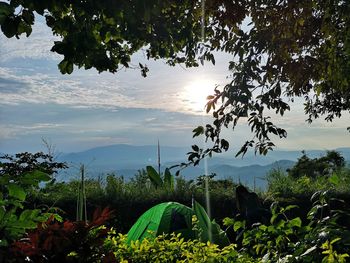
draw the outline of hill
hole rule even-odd
[[[79,164],[85,164],[87,167],[87,176],[92,177],[102,176],[108,173],[114,173],[118,175],[122,175],[127,180],[134,176],[138,171],[144,168],[148,165],[157,166],[157,145],[137,146],[119,144],[94,148],[82,152],[61,154],[58,160],[67,162],[71,168],[59,175],[59,180],[67,181],[73,178],[78,178],[79,169],[78,168]],[[265,156],[256,156],[249,152],[244,158],[234,158],[228,155],[223,154],[206,160],[207,164],[203,160],[198,166],[185,168],[180,174],[187,179],[194,179],[201,175],[213,173],[217,174],[216,178],[221,179],[231,178],[237,182],[239,181],[252,187],[255,181],[257,187],[265,188],[266,184],[265,176],[271,169],[278,168],[284,170],[291,167],[301,155],[301,151],[274,151]],[[161,157],[162,169],[186,161],[186,153],[189,149],[185,147],[173,147],[165,146],[161,148]],[[325,150],[313,150],[306,153],[312,158],[318,157],[324,154]],[[346,160],[350,160],[350,148],[340,148],[336,150],[342,153]],[[207,166],[207,171],[204,170]]]

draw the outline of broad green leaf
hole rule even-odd
[[[152,183],[156,188],[161,187],[163,187],[163,182],[160,176],[152,166],[147,166],[146,168],[148,177],[149,177]]]
[[[169,169],[167,168],[166,167],[164,174],[164,184],[167,188],[171,190],[174,189],[174,176],[171,174]]]
[[[21,182],[25,183],[26,184],[36,184],[40,182],[46,182],[50,180],[51,178],[48,174],[38,170],[32,172],[24,174],[23,179],[22,177]]]
[[[24,201],[26,197],[26,194],[22,187],[19,186],[13,183],[11,183],[7,186],[9,191],[9,196],[19,199],[20,201]]]
[[[207,214],[204,208],[196,201],[195,200],[193,209],[195,214],[196,215],[198,220],[198,224],[201,230],[202,230],[200,240],[203,242],[209,241],[209,234],[208,232],[211,227],[211,223],[210,219]]]
[[[300,218],[298,217],[297,217],[293,219],[288,222],[288,225],[291,227],[298,227],[300,228],[302,224],[302,222]]]

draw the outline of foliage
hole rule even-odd
[[[65,57],[58,65],[60,70],[64,74],[72,74],[74,65],[88,69],[94,67],[100,72],[105,71],[116,72],[121,66],[129,68],[131,56],[140,49],[144,48],[148,59],[167,58],[170,65],[177,63],[184,63],[188,66],[199,65],[195,60],[195,53],[200,37],[200,4],[192,1],[184,1],[180,4],[176,1],[169,0],[165,1],[121,1],[117,3],[106,1],[67,2],[63,1],[43,1],[37,2],[23,0],[19,1],[10,1],[10,4],[1,2],[1,29],[7,37],[18,36],[25,31],[29,37],[34,20],[34,11],[46,18],[47,26],[51,28],[53,33],[62,37],[61,41],[55,41],[51,50]],[[142,75],[146,76],[148,69],[146,65],[139,64]],[[16,12],[16,8],[21,7],[20,12]]]
[[[179,235],[174,234],[159,236],[153,240],[144,239],[142,242],[138,241],[134,242],[129,246],[125,244],[126,236],[119,234],[116,236],[112,236],[106,241],[105,246],[107,246],[109,251],[113,251],[115,258],[115,262],[195,262],[258,262],[247,255],[238,253],[233,244],[220,249],[217,245],[210,243],[203,243],[197,240],[192,240],[186,241]]]
[[[24,174],[36,170],[37,170],[43,173],[47,174],[51,176],[57,173],[58,170],[67,168],[66,163],[56,162],[51,155],[41,152],[33,153],[25,152],[23,153],[19,153],[14,156],[8,155],[4,155],[0,157],[1,162],[0,163],[0,175],[6,174],[10,175],[13,180],[18,180],[16,179]]]
[[[170,191],[166,188],[155,188],[151,183],[145,170],[142,170],[129,180],[114,174],[109,174],[102,176],[97,179],[89,179],[85,180],[85,185],[88,216],[97,207],[109,206],[117,211],[128,211],[128,213],[117,213],[113,219],[116,230],[122,233],[126,233],[139,216],[151,207],[162,202],[175,201],[190,207],[192,203],[192,198],[205,205],[205,191],[202,185],[197,185],[191,180],[187,180],[180,176],[174,178],[174,190]],[[35,195],[35,202],[49,207],[55,206],[60,208],[64,217],[72,220],[76,220],[76,196],[79,185],[79,180],[75,180],[68,182],[57,182],[44,187]],[[232,215],[235,206],[234,199],[234,183],[229,180],[211,180],[209,189],[211,197],[210,199],[212,205],[211,214],[220,222],[224,217]]]
[[[14,240],[19,238],[26,233],[27,230],[36,228],[37,223],[45,221],[53,214],[48,211],[43,213],[41,209],[24,209],[25,202],[29,194],[38,189],[41,182],[47,182],[52,178],[48,173],[55,173],[57,169],[64,168],[65,164],[53,162],[52,157],[41,153],[32,154],[30,153],[19,153],[14,157],[6,155],[0,158],[4,160],[0,164],[0,214],[0,247],[6,246]],[[59,216],[55,214],[56,219],[60,220]]]
[[[326,155],[319,158],[310,159],[303,150],[302,155],[298,160],[296,164],[288,171],[289,175],[295,178],[299,178],[305,175],[305,176],[314,178],[318,176],[329,175],[333,172],[345,166],[345,161],[343,156],[339,152],[333,151],[327,151]]]
[[[349,72],[350,68],[349,57],[350,53],[349,14],[350,3],[346,1],[245,1],[241,2],[248,26],[244,29],[242,20],[227,20],[233,23],[226,35],[217,46],[219,50],[223,50],[234,55],[234,59],[229,62],[229,68],[232,72],[231,82],[224,86],[223,90],[215,89],[214,94],[208,97],[207,112],[212,111],[214,120],[212,124],[198,127],[193,131],[195,136],[202,134],[209,140],[213,142],[213,148],[204,150],[202,149],[194,150],[190,161],[196,163],[197,160],[213,153],[227,150],[227,142],[221,139],[221,130],[226,127],[235,128],[243,116],[247,121],[253,134],[252,138],[244,144],[236,155],[245,154],[249,147],[254,147],[256,153],[265,154],[274,147],[271,136],[282,138],[287,137],[287,131],[275,125],[270,117],[273,112],[278,115],[283,116],[286,111],[290,110],[290,102],[299,97],[305,101],[305,112],[309,122],[323,115],[326,121],[331,121],[336,117],[341,117],[344,110],[349,112],[350,106]],[[211,49],[216,46],[209,40]],[[213,24],[217,23],[214,18]]]
[[[312,198],[313,206],[308,214],[308,223],[303,222],[298,216],[291,219],[287,216],[293,214],[290,210],[295,210],[297,206],[291,205],[284,208],[275,203],[271,207],[271,215],[270,224],[257,224],[250,229],[246,227],[245,221],[240,221],[228,218],[224,219],[224,224],[232,228],[236,231],[241,231],[241,235],[239,235],[237,240],[240,248],[239,252],[245,252],[254,258],[259,257],[269,262],[346,262],[347,255],[350,245],[349,239],[350,229],[348,222],[350,215],[344,207],[339,209],[334,205],[327,191],[321,191],[316,193]]]
[[[350,174],[350,169],[345,167],[345,162],[343,157],[338,152],[332,151],[328,151],[326,155],[318,158],[310,159],[305,153],[300,157],[295,165],[285,173],[284,171],[277,169],[271,170],[267,176],[268,186],[267,194],[276,197],[304,196],[307,195],[311,196],[315,192],[321,190],[330,190],[339,194],[345,194],[349,192]]]
[[[10,251],[15,259],[13,262],[25,262],[29,261],[34,262],[95,262],[108,257],[108,252],[101,250],[104,241],[107,236],[109,229],[102,225],[111,217],[111,212],[108,208],[95,210],[92,221],[88,223],[84,221],[70,222],[71,221],[59,222],[55,221],[51,216],[48,221],[39,225],[38,228],[28,233],[28,238],[17,241],[11,247]],[[10,263],[12,261],[8,259]]]
[[[158,173],[157,172],[152,166],[147,166],[146,168],[148,177],[155,188],[164,188],[170,191],[173,191],[174,189],[174,175],[171,174],[169,169],[167,167],[164,172],[163,178],[162,179],[162,175]]]
[[[244,1],[211,0],[205,2],[205,14],[202,18],[201,1],[177,1],[173,0],[159,1],[134,0],[113,2],[107,1],[46,1],[10,0],[9,3],[0,2],[0,23],[3,34],[7,37],[19,37],[23,32],[29,37],[35,20],[34,12],[45,17],[47,26],[52,29],[53,34],[60,36],[61,40],[55,41],[51,50],[64,56],[58,67],[62,73],[73,73],[74,65],[88,69],[94,67],[100,72],[105,71],[115,72],[121,67],[133,67],[130,61],[132,54],[142,49],[148,59],[166,59],[169,65],[184,64],[188,67],[197,66],[205,61],[215,62],[215,52],[220,51],[230,54],[232,58],[228,66],[231,71],[230,82],[221,89],[215,88],[213,94],[208,96],[207,113],[212,112],[214,122],[194,129],[194,136],[202,135],[213,144],[209,149],[202,149],[194,145],[188,157],[189,163],[198,164],[199,160],[218,152],[225,151],[229,148],[229,144],[221,135],[221,129],[230,127],[235,129],[240,119],[244,118],[248,123],[253,134],[252,138],[247,140],[236,155],[245,154],[250,147],[254,147],[256,153],[265,154],[274,147],[271,136],[282,138],[287,137],[287,131],[275,125],[270,116],[274,113],[281,116],[290,109],[290,102],[299,97],[305,101],[305,112],[309,122],[324,115],[326,121],[331,121],[350,109],[349,77],[350,33],[350,4],[346,1],[274,1],[270,0]],[[148,73],[148,66],[138,63],[143,77]]]

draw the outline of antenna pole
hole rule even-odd
[[[160,147],[159,138],[158,141],[158,152],[157,150],[158,154],[158,173],[160,176],[160,169],[161,165],[160,160]]]

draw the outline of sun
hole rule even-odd
[[[186,110],[191,111],[197,114],[205,114],[205,106],[207,102],[207,96],[210,95],[214,94],[214,89],[216,85],[214,81],[210,79],[206,79],[205,78],[201,79],[197,79],[193,80],[186,85],[184,87],[182,95],[182,99],[185,104]]]

